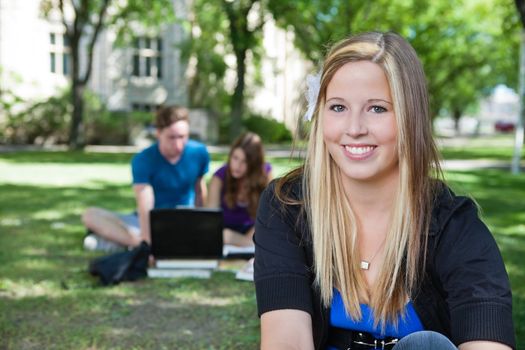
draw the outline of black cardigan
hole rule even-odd
[[[426,273],[418,290],[411,298],[416,311],[425,328],[444,334],[457,345],[468,341],[485,340],[503,343],[515,348],[515,341],[512,317],[512,298],[507,274],[500,253],[491,233],[479,218],[476,205],[470,199],[455,195],[446,187],[438,197],[432,213],[428,243]],[[255,281],[257,302],[259,315],[272,310],[287,309],[302,310],[311,314],[315,349],[324,349],[330,327],[329,322],[330,309],[322,306],[319,291],[314,282],[312,241],[306,218],[299,205],[284,205],[274,196],[275,186],[274,182],[262,193],[255,226]],[[290,190],[294,198],[302,198],[300,180],[292,184]]]

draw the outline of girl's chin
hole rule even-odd
[[[238,179],[242,178],[243,176],[244,175],[240,174],[232,172],[232,174],[231,172],[233,178]]]

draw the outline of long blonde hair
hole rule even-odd
[[[292,172],[280,180],[277,190],[302,173],[304,198],[302,204],[307,214],[313,242],[315,281],[319,288],[323,304],[329,306],[332,300],[334,287],[338,288],[346,308],[353,319],[361,319],[360,302],[368,303],[374,312],[376,323],[395,322],[404,309],[407,299],[412,293],[423,270],[432,203],[437,185],[431,174],[440,177],[439,154],[432,136],[425,75],[414,49],[401,37],[394,33],[369,32],[354,36],[335,44],[326,56],[322,69],[320,89],[312,122],[306,159],[302,169]],[[390,228],[386,236],[384,262],[373,291],[369,291],[360,267],[360,261],[357,243],[357,227],[355,215],[344,192],[337,165],[331,157],[323,140],[322,120],[327,86],[337,70],[347,63],[357,61],[369,61],[381,66],[387,78],[392,96],[398,132],[399,183]],[[278,198],[289,204],[286,193],[278,193]]]

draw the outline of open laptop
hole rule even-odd
[[[175,260],[177,259],[186,260],[221,259],[223,252],[223,217],[221,209],[199,208],[176,208],[172,209],[154,209],[150,211],[151,252],[157,261],[162,260]]]

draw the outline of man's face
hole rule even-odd
[[[182,153],[187,142],[189,138],[189,122],[182,120],[174,123],[169,126],[162,129],[157,129],[157,136],[159,144],[159,148],[162,155],[170,160],[171,159],[178,158]]]

